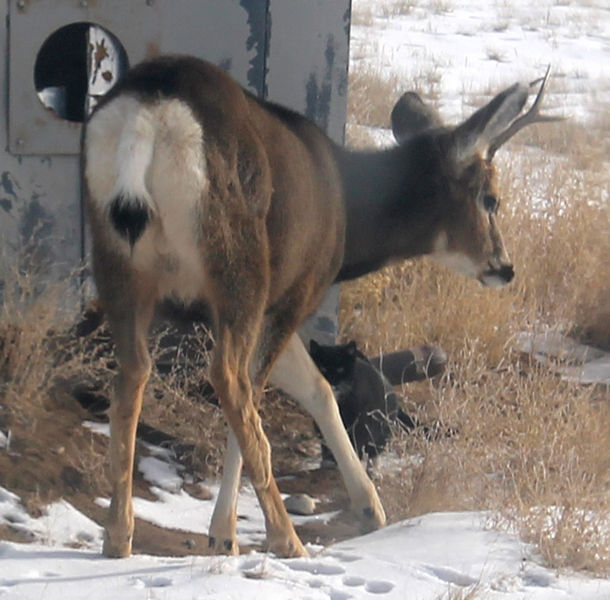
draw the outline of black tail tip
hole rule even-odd
[[[121,195],[116,197],[112,202],[110,206],[109,213],[110,220],[112,224],[121,237],[128,241],[132,249],[136,242],[142,235],[147,225],[151,219],[150,211],[145,202],[132,198],[127,198]]]

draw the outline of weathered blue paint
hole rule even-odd
[[[267,46],[267,19],[270,18],[268,8],[268,0],[240,0],[240,5],[248,13],[248,18],[247,22],[250,29],[250,33],[246,43],[246,49],[249,51],[253,49],[255,50],[254,56],[250,59],[250,66],[247,77],[248,81],[248,85],[255,89],[260,96],[263,96],[264,92],[265,69]]]
[[[306,115],[315,121],[318,125],[324,129],[328,129],[328,122],[331,108],[332,90],[333,83],[332,79],[336,55],[334,37],[331,33],[327,39],[326,49],[324,54],[325,58],[324,74],[321,82],[318,82],[315,73],[311,73],[307,81],[306,88],[307,92],[306,99],[307,108]]]
[[[16,181],[14,180],[9,171],[4,171],[0,176],[0,185],[4,191],[4,193],[16,199],[17,195],[15,191],[15,186],[19,187]]]
[[[29,201],[22,206],[21,215],[19,226],[20,235],[24,244],[41,243],[44,239],[49,237],[53,232],[56,220],[54,215],[50,212],[41,204],[40,199],[43,196],[39,194],[33,194]]]
[[[351,19],[351,1],[345,12],[343,17],[344,27],[344,33],[349,44],[350,35]]]
[[[61,280],[86,259],[87,243],[80,199],[78,158],[80,125],[55,118],[40,102],[33,85],[33,67],[42,43],[56,30],[70,23],[94,22],[114,33],[124,46],[132,64],[156,52],[176,52],[197,55],[219,64],[253,92],[309,115],[328,131],[337,142],[341,143],[344,123],[350,0],[224,0],[217,2],[193,2],[189,0],[159,0],[128,9],[122,0],[82,3],[66,0],[26,3],[28,11],[18,11],[16,2],[0,0],[0,17],[7,26],[0,28],[0,48],[8,49],[7,60],[0,60],[0,88],[9,91],[0,95],[0,237],[8,259],[44,270],[47,281]],[[328,335],[321,342],[331,344],[335,331],[330,326],[336,314],[336,296],[313,320],[320,318],[319,328]],[[0,297],[4,275],[0,272]]]

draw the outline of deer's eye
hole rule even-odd
[[[486,211],[490,213],[495,213],[497,209],[498,205],[498,200],[494,195],[490,194],[486,194],[483,198],[483,206]]]

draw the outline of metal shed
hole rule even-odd
[[[79,146],[81,122],[97,96],[109,89],[126,66],[163,52],[185,53],[208,59],[229,71],[240,83],[258,95],[300,111],[320,124],[336,141],[343,142],[346,109],[350,0],[0,0],[5,26],[0,28],[0,45],[7,57],[0,64],[0,86],[4,91],[0,99],[0,234],[2,250],[0,284],[6,279],[6,269],[17,263],[39,271],[51,280],[63,279],[85,260],[87,243],[79,185]],[[322,316],[317,326],[332,331],[332,325]],[[331,298],[329,315],[332,321],[337,298]]]

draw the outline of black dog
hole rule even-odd
[[[354,447],[361,459],[365,455],[372,459],[383,451],[391,434],[390,423],[398,424],[406,430],[413,430],[418,424],[400,408],[400,397],[393,389],[391,384],[378,369],[374,367],[364,354],[357,349],[355,342],[337,346],[323,346],[311,339],[310,346],[310,353],[315,364],[333,388],[342,420]],[[332,455],[326,446],[322,444],[323,461],[333,461]]]

